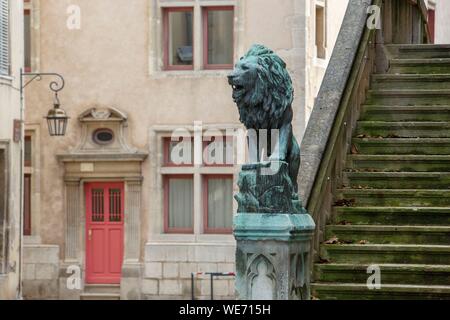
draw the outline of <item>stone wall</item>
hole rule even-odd
[[[58,290],[59,256],[59,246],[53,245],[33,245],[24,245],[23,287],[23,295],[25,299],[57,299],[59,295]]]
[[[191,273],[204,272],[235,272],[235,245],[223,244],[180,244],[146,243],[145,256],[144,272],[141,291],[143,299],[191,299]],[[235,295],[234,290],[234,277],[219,277],[214,280],[214,300],[227,299],[234,299]],[[195,277],[195,298],[202,300],[209,300],[211,292],[210,289],[210,279],[209,275],[200,275]]]

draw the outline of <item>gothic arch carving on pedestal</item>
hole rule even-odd
[[[274,264],[272,263],[271,258],[261,254],[257,255],[253,255],[248,261],[247,270],[248,283],[249,283],[248,293],[252,300],[272,300],[276,299],[276,279],[275,275],[276,275]]]

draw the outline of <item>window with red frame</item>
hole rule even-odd
[[[32,177],[30,173],[26,173],[28,174],[24,174],[24,183],[23,196],[24,216],[23,233],[25,236],[29,236],[32,234],[31,227],[31,185]],[[32,140],[31,136],[25,136],[24,151],[24,166],[29,169],[33,168],[32,167]]]
[[[164,32],[164,65],[166,70],[189,70],[193,69],[193,7],[184,7],[182,8],[167,8],[163,9]]]
[[[193,208],[194,210],[193,197],[194,187],[192,175],[166,175],[164,178],[164,229],[165,233],[176,233],[185,234],[193,233]]]
[[[203,55],[205,69],[231,69],[233,66],[234,42],[234,7],[203,7]]]
[[[25,71],[27,72],[31,72],[31,11],[27,9],[28,10],[24,10],[24,63]],[[30,1],[26,1],[24,2],[28,2]]]
[[[204,233],[211,234],[211,233],[218,234],[230,234],[232,231],[233,205],[233,175],[203,175],[203,203],[204,221]]]

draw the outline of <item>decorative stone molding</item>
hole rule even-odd
[[[66,228],[65,235],[66,239],[65,244],[65,261],[77,261],[79,257],[78,258],[80,247],[79,236],[79,231],[81,219],[80,209],[80,179],[70,179],[65,181],[66,195]]]
[[[125,185],[125,218],[124,241],[124,261],[122,269],[121,294],[122,299],[136,299],[140,297],[139,282],[141,277],[140,246],[142,176],[141,164],[147,158],[147,153],[131,146],[126,140],[127,115],[116,108],[95,106],[82,113],[78,118],[82,128],[80,143],[75,148],[68,152],[57,156],[64,166],[64,175],[66,191],[66,224],[64,265],[77,264],[84,270],[85,241],[84,237],[85,215],[85,201],[83,195],[84,184],[93,181],[122,181]],[[114,137],[111,143],[105,144],[96,142],[93,138],[93,133],[99,129],[105,129],[112,133]],[[79,294],[65,290],[64,294],[69,297]],[[66,275],[61,275],[59,281],[63,287]]]
[[[82,126],[82,130],[80,143],[69,153],[74,154],[89,154],[93,153],[98,154],[135,154],[140,152],[136,148],[132,147],[128,144],[126,139],[127,115],[120,110],[110,107],[93,106],[81,114],[78,119]],[[113,140],[108,144],[98,144],[93,137],[94,132],[99,129],[109,129],[113,134]]]

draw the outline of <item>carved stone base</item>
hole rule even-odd
[[[309,214],[253,214],[239,213],[234,220],[234,234],[237,241],[236,258],[236,293],[237,299],[244,300],[310,300],[309,279],[309,258],[310,244],[315,228],[315,223]]]
[[[240,191],[235,197],[238,204],[238,213],[270,213],[274,214],[289,213],[302,214],[307,212],[304,209],[289,175],[289,167],[288,163],[280,161],[273,161],[269,162],[249,164],[242,166],[242,170],[239,175],[239,179],[238,184]]]

